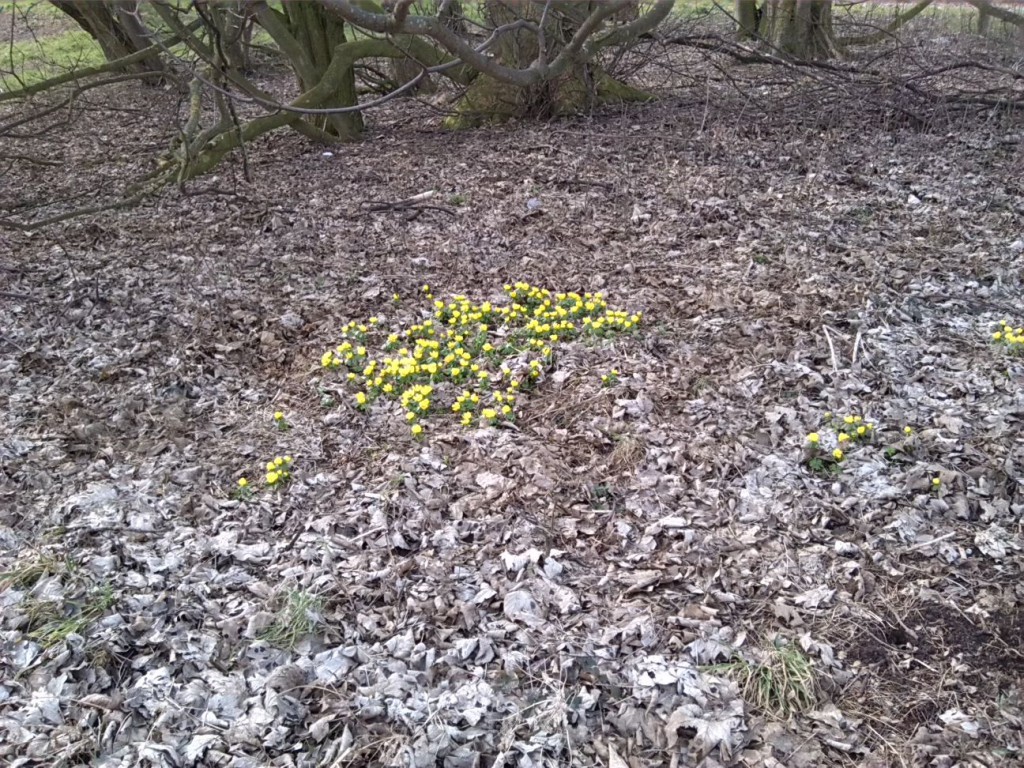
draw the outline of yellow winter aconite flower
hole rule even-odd
[[[1024,354],[1024,327],[1014,327],[1008,320],[1004,319],[1000,321],[1000,327],[991,336],[992,340],[1009,352],[1015,354]]]
[[[850,439],[849,435],[845,433],[839,433],[837,437],[838,441],[841,443],[849,441]]]
[[[544,371],[555,368],[558,345],[587,337],[606,338],[633,330],[642,321],[642,312],[631,313],[610,307],[603,293],[554,292],[521,281],[504,285],[505,302],[472,300],[465,296],[435,297],[428,282],[422,285],[422,297],[428,301],[427,314],[401,327],[389,327],[391,319],[374,315],[363,323],[352,321],[341,325],[341,342],[321,356],[321,365],[326,371],[338,370],[338,374],[361,392],[354,396],[361,407],[382,398],[399,401],[410,425],[430,413],[455,413],[464,425],[471,426],[482,393],[498,405],[483,417],[490,423],[514,417],[519,404],[512,393],[523,392],[540,383]],[[456,398],[450,395],[453,383],[464,393]],[[614,368],[610,380],[619,374]]]
[[[414,436],[418,436],[422,434],[424,430],[423,429],[422,425],[418,424],[414,424],[411,428],[411,432]]]
[[[238,479],[237,483],[240,488],[245,488],[248,486],[248,482],[247,478],[243,477],[242,477]]]
[[[806,440],[812,444],[817,445],[820,441],[820,436],[817,432],[813,432],[808,434]]]
[[[291,478],[291,473],[293,464],[293,460],[291,456],[284,456],[275,458],[266,464],[267,471],[265,479],[267,485],[273,487],[282,485]]]
[[[908,435],[912,433],[913,431],[911,427],[910,426],[906,426],[903,428],[903,432]]]
[[[497,410],[489,408],[486,408],[481,411],[481,415],[486,419],[491,420],[495,419],[497,416]]]
[[[851,415],[848,415],[843,418],[844,423],[850,425],[854,423],[855,417]]]
[[[844,457],[844,452],[840,449],[836,448],[833,452],[833,456],[837,461],[841,461]]]
[[[857,428],[857,434],[861,436],[865,435],[867,431],[867,427],[866,427],[862,425]]]
[[[932,479],[932,485],[937,487],[937,486],[941,485],[941,479],[940,477],[936,477]]]
[[[273,419],[278,422],[283,421],[286,415],[281,411],[276,411],[273,415]]]

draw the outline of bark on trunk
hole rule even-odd
[[[307,92],[319,83],[330,66],[338,46],[347,42],[344,21],[313,0],[291,0],[282,4],[289,29],[299,49],[285,50],[296,74],[301,92]],[[363,129],[363,120],[359,111],[334,115],[310,117],[309,122],[329,134],[343,140],[356,140]],[[322,108],[355,106],[358,102],[354,67],[349,67],[338,80],[334,94],[323,104]]]
[[[198,5],[209,24],[214,50],[225,66],[240,72],[245,72],[251,69],[250,46],[254,15],[246,0],[234,0],[227,2],[221,0],[217,2],[208,2]]]
[[[737,22],[737,39],[742,40],[757,39],[760,35],[760,24],[763,8],[758,8],[756,0],[736,0],[735,7],[735,14]]]
[[[391,76],[394,81],[395,86],[401,86],[420,76],[423,68],[421,62],[416,60],[410,53],[408,57],[392,60],[391,67]],[[467,35],[466,25],[463,6],[460,0],[452,0],[441,7],[441,17],[446,27],[463,37]],[[436,84],[431,77],[424,77],[410,93],[431,93],[437,90]],[[410,41],[408,36],[398,36],[395,40],[396,45],[403,50],[410,48]],[[438,13],[438,3],[434,2],[427,5],[423,12],[426,16]]]
[[[610,77],[597,63],[580,61],[560,76],[527,88],[515,86],[482,74],[475,80],[457,106],[456,113],[445,122],[451,128],[468,128],[488,122],[500,122],[519,117],[541,119],[582,112],[599,104],[649,100],[653,97]],[[544,57],[552,61],[566,45],[598,3],[570,0],[484,0],[483,12],[491,27],[500,27],[525,19],[543,28]],[[532,29],[520,28],[502,37],[496,55],[506,65],[518,68],[528,68],[541,54],[541,40]],[[614,21],[627,22],[636,17],[636,4],[632,4]]]
[[[832,0],[770,0],[768,11],[768,22],[769,38],[780,52],[791,57],[812,60],[828,59],[838,56],[839,52],[832,24]]]
[[[148,47],[151,43],[151,35],[139,20],[136,13],[138,6],[138,0],[51,0],[52,4],[70,17],[99,44],[106,60],[110,62],[132,55]],[[158,53],[125,66],[124,70],[131,73],[162,72],[163,66]]]
[[[990,28],[990,22],[992,18],[1017,27],[1021,32],[1022,41],[1024,38],[1024,14],[993,6],[989,0],[966,0],[978,10],[977,30],[979,34],[986,34]]]

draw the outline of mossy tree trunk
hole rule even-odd
[[[153,44],[150,32],[138,18],[138,0],[50,0],[51,4],[70,17],[97,42],[108,62],[113,62],[139,52]],[[163,72],[163,65],[157,52],[125,66],[124,71],[132,73]]]
[[[450,127],[461,128],[522,117],[542,119],[580,112],[602,103],[648,100],[652,97],[613,78],[594,60],[580,60],[559,76],[525,87],[499,81],[485,74],[475,80],[457,106],[456,114],[447,121]],[[501,37],[496,53],[502,64],[519,69],[527,68],[541,57],[549,62],[558,55],[599,3],[566,0],[484,0],[482,10],[490,26],[495,28],[525,20],[543,29],[543,40],[533,29],[519,28]],[[616,20],[627,22],[636,17],[636,3]]]
[[[764,37],[770,40],[780,53],[796,58],[811,60],[835,58],[839,53],[832,22],[832,0],[769,0]]]
[[[1024,41],[1024,14],[1001,7],[993,6],[990,0],[966,0],[978,10],[977,29],[978,33],[984,35],[989,32],[991,19],[995,18],[1005,24],[1013,25],[1020,31],[1022,41]]]
[[[291,40],[279,39],[272,28],[268,30],[288,58],[297,78],[300,91],[307,92],[323,80],[325,74],[331,66],[338,47],[347,41],[344,21],[314,0],[290,0],[282,4],[283,12],[267,9],[286,24]],[[331,115],[313,116],[306,118],[318,129],[341,140],[355,140],[362,133],[363,121],[359,111]],[[358,103],[354,66],[349,66],[337,79],[335,92],[318,108],[352,107]]]
[[[223,65],[241,72],[247,71],[251,68],[250,53],[251,36],[254,23],[254,15],[247,0],[218,0],[220,1],[196,4],[195,8],[201,14],[210,34],[212,46]]]
[[[429,77],[421,77],[422,62],[416,60],[410,49],[410,36],[399,35],[394,38],[395,45],[404,50],[409,50],[409,55],[391,61],[391,69],[392,86],[396,87],[404,85],[419,77],[420,81],[412,92],[419,93],[429,93],[437,90],[436,83]],[[468,33],[462,0],[452,0],[442,3],[437,0],[425,0],[416,11],[430,15],[438,14],[447,28],[461,36],[465,37]]]
[[[735,0],[735,15],[737,23],[737,38],[741,40],[757,39],[760,35],[760,23],[763,12],[763,6],[759,8],[756,0]]]

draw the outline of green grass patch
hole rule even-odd
[[[115,604],[114,594],[111,586],[105,584],[92,589],[79,600],[26,600],[22,606],[29,621],[29,636],[46,648],[59,644],[73,634],[82,635]]]
[[[0,14],[16,13],[28,19],[37,18],[66,18],[65,14],[58,8],[45,0],[0,0]]]
[[[31,589],[40,579],[53,574],[73,571],[76,565],[68,560],[61,560],[48,554],[37,557],[32,557],[24,562],[18,564],[6,571],[0,571],[0,591],[10,589]]]
[[[795,714],[812,709],[817,701],[817,683],[812,661],[796,646],[775,644],[766,649],[761,660],[753,662],[737,657],[731,661],[709,667],[708,671],[728,677],[738,684],[747,703],[769,717],[784,720]]]
[[[12,90],[78,69],[99,65],[104,62],[104,56],[98,44],[84,31],[79,30],[40,38],[17,41],[10,45],[0,48],[0,85],[6,90]]]
[[[261,634],[259,638],[277,647],[287,649],[294,648],[301,639],[311,634],[322,620],[323,601],[319,596],[302,590],[293,590],[288,593],[283,606],[276,614],[274,622]]]

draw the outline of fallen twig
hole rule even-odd
[[[360,204],[368,212],[403,211],[412,211],[417,213],[426,210],[437,210],[455,216],[457,211],[449,207],[431,204],[422,204],[433,197],[436,193],[431,190],[399,201],[366,201]]]

